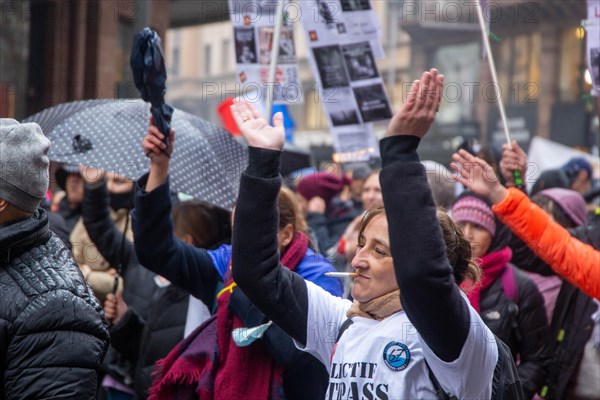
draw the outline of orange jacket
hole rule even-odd
[[[536,205],[523,193],[519,189],[509,188],[509,194],[504,200],[492,208],[494,212],[502,222],[508,226],[530,248],[559,275],[566,279],[593,298],[600,299],[600,251],[572,237],[567,230],[551,219],[549,215]]]

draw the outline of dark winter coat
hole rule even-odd
[[[491,331],[510,347],[513,359],[519,359],[518,371],[525,397],[530,398],[539,391],[544,383],[547,368],[551,354],[548,325],[543,298],[536,285],[523,272],[513,267],[516,289],[518,296],[518,305],[505,295],[503,287],[502,279],[498,278],[481,294],[480,305],[480,315]]]
[[[85,185],[84,198],[82,206],[82,214],[84,225],[90,238],[102,256],[110,265],[117,266],[122,265],[121,275],[123,279],[123,299],[128,306],[136,311],[142,318],[146,318],[156,286],[154,282],[154,273],[146,269],[139,263],[132,243],[127,240],[123,240],[124,234],[118,229],[110,215],[110,196],[105,183],[102,182],[96,185]],[[111,347],[103,366],[103,371],[127,386],[133,386],[133,378],[134,372],[132,364],[125,362],[124,357]]]
[[[65,195],[58,204],[58,209],[57,211],[60,216],[62,216],[66,224],[69,233],[71,232],[81,217],[82,209],[81,205],[74,209],[70,208],[68,200]]]
[[[124,283],[123,298],[130,308],[134,308],[142,318],[146,318],[156,286],[154,282],[154,273],[144,268],[138,261],[133,244],[128,240],[123,241],[123,234],[116,226],[110,215],[110,197],[105,182],[94,186],[85,185],[84,199],[82,207],[83,222],[90,238],[97,247],[101,255],[107,260],[109,264],[116,267],[124,260],[121,273]]]
[[[327,254],[328,250],[337,245],[340,238],[343,234],[350,223],[359,215],[364,211],[349,202],[344,202],[335,198],[326,214],[322,213],[307,213],[306,220],[308,225],[315,236],[318,244],[318,249],[321,254]]]
[[[108,330],[100,307],[68,250],[60,240],[49,231],[46,211],[40,208],[32,218],[0,226],[0,399],[95,399],[99,369],[109,343]]]
[[[155,292],[147,318],[143,319],[134,309],[130,308],[117,324],[110,328],[112,346],[122,354],[125,359],[134,365],[134,388],[137,399],[146,399],[148,395],[147,390],[151,387],[155,366],[155,362],[165,357],[183,338],[189,300],[189,293],[173,285],[163,288],[158,288]]]
[[[419,161],[416,149],[420,140],[413,136],[399,136],[381,140],[381,152],[384,166],[380,178],[384,201],[388,204],[403,204],[403,207],[388,207],[386,211],[387,221],[407,221],[406,226],[420,226],[422,231],[416,233],[399,224],[389,224],[392,255],[398,261],[394,266],[404,309],[422,339],[442,361],[451,362],[458,358],[468,337],[470,320],[470,310],[455,282],[445,251],[442,235],[424,168]],[[281,266],[278,258],[275,227],[277,219],[276,198],[281,182],[278,169],[280,152],[250,147],[248,166],[240,181],[240,187],[232,242],[235,249],[232,262],[234,279],[250,299],[299,344],[306,345],[308,332],[308,292],[306,284],[298,275]],[[416,215],[411,211],[422,207],[424,202],[428,212]],[[429,251],[413,251],[422,243],[427,243]],[[258,206],[264,211],[257,215]],[[403,185],[397,185],[400,176]],[[337,328],[331,336],[335,339]],[[412,257],[405,256],[409,250]]]
[[[144,265],[185,290],[206,304],[209,309],[213,309],[217,289],[223,284],[231,256],[231,246],[225,245],[210,251],[185,244],[174,236],[169,185],[169,181],[149,192],[144,192],[147,176],[143,176],[137,183],[133,219],[134,242],[139,258]],[[328,378],[326,369],[313,356],[297,350],[290,336],[274,325],[269,328],[261,341],[270,355],[284,366],[283,383],[286,396],[291,399],[319,398],[324,395]],[[338,280],[324,276],[325,272],[334,271],[333,267],[321,256],[308,249],[303,261],[297,266],[296,271],[306,279],[312,281],[337,296],[342,295],[342,285]],[[228,306],[247,326],[254,326],[266,322],[265,317],[247,298],[242,292],[235,290]]]
[[[593,299],[565,280],[564,280],[558,295],[551,323],[551,333],[553,354],[551,359],[545,384],[542,391],[547,399],[564,399],[569,384],[579,366],[585,346],[590,339],[593,328],[592,314],[598,309]],[[555,274],[551,267],[545,263],[538,257],[517,237],[513,237],[511,244],[513,251],[513,262],[521,268],[525,270],[547,276],[551,276]],[[600,221],[597,219],[584,226],[570,230],[573,236],[585,243],[589,244],[596,249],[600,249]]]

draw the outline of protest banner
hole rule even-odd
[[[285,13],[278,15],[277,13],[280,2],[276,0],[229,0],[234,36],[236,56],[236,68],[238,80],[242,86],[242,92],[256,91],[252,98],[264,103],[270,99],[268,83],[273,79],[272,100],[274,104],[295,104],[303,102],[302,86],[299,79],[299,73],[296,54],[293,27],[287,21]],[[277,21],[282,21],[277,60],[272,60],[272,54],[275,31]],[[270,75],[271,61],[275,61],[273,78]],[[289,2],[288,0],[281,0],[284,11]]]

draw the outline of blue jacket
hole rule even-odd
[[[343,293],[343,288],[339,279],[327,277],[323,274],[335,271],[328,259],[308,248],[302,261],[297,266],[295,271],[306,280],[310,281],[321,287],[335,296],[341,297]],[[214,250],[209,250],[208,252],[213,262],[214,266],[221,277],[224,280],[226,272],[231,260],[231,245],[225,244]]]
[[[133,216],[134,243],[139,262],[149,269],[165,277],[205,303],[211,311],[214,307],[217,291],[222,285],[232,257],[231,245],[223,245],[214,250],[206,250],[189,245],[175,238],[173,223],[171,216],[171,201],[168,181],[149,193],[143,191],[148,176],[144,176],[136,184],[135,208]],[[283,367],[283,388],[286,398],[290,400],[313,398],[323,398],[327,387],[328,375],[324,366],[312,356],[297,349],[290,336],[274,324],[266,332],[260,342],[273,359]],[[336,270],[328,260],[309,248],[300,264],[295,269],[296,273],[318,285],[336,296],[341,296],[343,292],[342,283],[336,278],[325,277],[325,272]],[[231,312],[238,316],[248,328],[266,323],[267,319],[240,289],[233,291],[228,306]]]
[[[216,288],[223,282],[231,256],[231,246],[224,245],[215,250],[206,250],[184,243],[175,237],[173,223],[171,216],[171,201],[168,181],[149,193],[144,190],[147,179],[146,175],[136,182],[135,208],[133,212],[133,223],[134,243],[139,262],[147,268],[166,278],[202,301],[211,309],[213,308]],[[295,271],[305,279],[313,282],[336,296],[343,295],[343,288],[339,279],[327,277],[323,274],[336,270],[326,258],[308,249],[304,258]]]

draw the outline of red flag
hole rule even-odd
[[[221,118],[224,128],[228,131],[234,136],[239,136],[240,132],[234,119],[231,111],[230,106],[234,104],[234,98],[228,98],[221,102],[217,108],[217,111]]]

